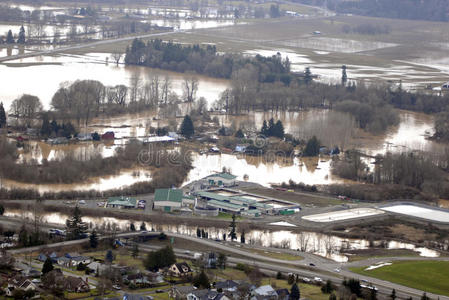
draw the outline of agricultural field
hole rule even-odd
[[[350,268],[350,270],[359,274],[381,279],[433,293],[449,296],[449,285],[447,284],[449,281],[449,261],[403,261],[399,262],[395,262],[390,265],[387,265],[369,270],[365,267]]]

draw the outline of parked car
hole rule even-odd
[[[79,199],[78,204],[83,205],[87,204],[86,203],[86,201],[84,200],[80,200]]]
[[[322,282],[324,281],[319,277],[314,277],[314,281],[317,282],[321,283]]]
[[[117,290],[121,290],[121,287],[118,285],[113,285],[112,287]]]
[[[309,263],[309,266],[315,267],[315,264],[313,263]]]

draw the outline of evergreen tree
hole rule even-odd
[[[279,119],[274,126],[274,129],[273,136],[283,139],[285,134],[283,125],[281,121]]]
[[[268,136],[268,128],[266,120],[264,120],[263,123],[261,130],[261,134],[267,136]]]
[[[299,300],[300,298],[300,291],[298,287],[296,282],[292,284],[291,291],[289,296],[289,300]]]
[[[346,69],[347,69],[346,65],[343,65],[342,68],[342,74],[341,83],[344,87],[346,85],[347,81],[347,76]]]
[[[192,120],[190,116],[188,115],[186,115],[181,125],[181,134],[188,138],[192,137],[194,134],[194,125]]]
[[[196,234],[198,238],[201,238],[201,229],[199,228],[197,228]]]
[[[395,300],[397,298],[395,289],[393,289],[391,294],[390,297],[392,300]]]
[[[81,211],[78,206],[76,206],[73,213],[72,217],[66,221],[67,235],[67,239],[69,240],[73,240],[80,239],[86,237],[87,225],[86,223],[82,221],[81,212]]]
[[[322,294],[323,293],[328,294],[332,293],[332,292],[334,289],[334,287],[331,281],[329,279],[325,282],[327,283],[321,287]]]
[[[140,226],[140,231],[146,231],[147,229],[146,230],[146,226],[145,222],[142,222]]]
[[[209,289],[210,287],[210,283],[209,279],[205,273],[204,270],[201,270],[200,274],[199,274],[193,279],[192,284],[197,288],[205,289]]]
[[[26,41],[25,36],[25,30],[23,26],[23,24],[20,29],[18,38],[17,43],[20,44],[25,44]]]
[[[6,113],[4,109],[3,103],[0,103],[0,128],[6,128],[7,120]]]
[[[244,138],[244,135],[242,130],[240,129],[238,129],[235,134],[234,136],[237,138]]]
[[[320,144],[319,140],[315,137],[317,136],[313,136],[313,137],[309,139],[304,150],[304,156],[316,156],[319,154]]]
[[[97,234],[95,230],[93,230],[90,235],[89,239],[90,247],[93,248],[97,248],[98,244],[98,238]]]
[[[312,75],[309,67],[306,67],[304,73],[304,81],[308,86],[309,82],[310,84],[312,80]]]
[[[335,293],[332,293],[331,295],[330,293],[329,300],[337,300],[337,295],[336,297]]]
[[[51,125],[51,129],[52,133],[54,133],[56,135],[58,134],[59,130],[60,129],[58,124],[57,124],[56,120],[54,120],[49,124]]]
[[[236,228],[236,224],[235,219],[236,217],[234,213],[232,216],[232,220],[230,226],[231,230],[229,234],[229,235],[231,239],[231,241],[235,241],[233,240],[237,239]]]
[[[114,254],[113,256],[112,250],[108,250],[105,256],[105,261],[111,263],[112,263],[114,259]]]
[[[40,132],[41,136],[47,137],[51,135],[52,129],[48,118],[48,114],[44,113],[46,114],[43,114],[43,119],[41,128]]]
[[[426,292],[424,292],[421,298],[421,300],[429,300],[431,299],[427,296]]]
[[[0,216],[2,216],[4,214],[5,210],[4,206],[0,204]]]
[[[53,264],[51,258],[47,257],[43,265],[42,270],[43,271],[41,271],[43,275],[44,275],[53,270],[54,269]]]
[[[130,231],[136,231],[136,228],[133,222],[132,224],[131,222],[130,227]]]
[[[227,256],[223,253],[218,253],[217,264],[218,267],[222,269],[225,269],[226,268]]]
[[[156,271],[161,268],[169,267],[170,266],[176,262],[176,257],[171,246],[166,246],[165,248],[155,251],[149,253],[144,261],[144,264],[147,269],[152,271]]]
[[[243,229],[241,235],[240,240],[243,245],[245,242],[245,232]]]
[[[134,243],[133,246],[131,255],[133,258],[137,258],[139,254],[139,248],[137,243]]]
[[[274,136],[275,126],[274,120],[272,117],[269,121],[268,126],[267,136]]]
[[[11,44],[15,43],[15,41],[11,30],[9,30],[7,34],[6,42],[7,44]]]

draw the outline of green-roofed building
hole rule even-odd
[[[161,210],[165,212],[170,212],[175,210],[179,210],[182,207],[183,193],[181,189],[156,189],[154,197],[154,209]]]
[[[224,173],[219,173],[210,175],[205,178],[206,179],[209,186],[223,186],[228,187],[237,185],[236,184],[236,178],[238,177],[231,174],[227,173],[222,172]]]
[[[107,202],[107,207],[114,208],[120,208],[120,209],[124,208],[129,209],[136,208],[137,201],[135,198],[131,197],[126,197],[123,196],[119,197],[110,197]]]

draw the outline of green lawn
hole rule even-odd
[[[351,268],[351,271],[364,275],[381,279],[418,289],[437,294],[449,296],[449,261],[402,261],[400,262],[394,262],[391,266],[386,266],[371,270],[365,271],[366,267]]]

